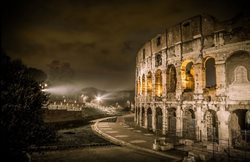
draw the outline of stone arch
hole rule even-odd
[[[233,83],[235,79],[235,69],[236,71],[238,66],[242,66],[246,68],[247,72],[247,79],[249,82],[250,78],[250,63],[249,65],[250,59],[250,54],[248,52],[244,51],[236,51],[230,55],[226,60],[226,81],[227,85],[229,85]]]
[[[159,69],[158,69],[155,74],[155,95],[158,97],[162,96],[162,92],[163,90],[162,87],[163,89],[162,84],[162,71]]]
[[[244,66],[237,66],[234,71],[234,82],[233,80],[232,84],[242,84],[249,83],[248,77],[247,70]]]
[[[159,107],[157,107],[156,110],[156,130],[160,132],[162,132],[163,124],[163,116],[162,109]]]
[[[189,91],[193,92],[194,91],[195,79],[194,71],[193,62],[191,60],[187,60],[183,62],[181,68],[181,73],[182,87],[185,93],[186,92],[191,92]]]
[[[168,66],[167,71],[167,92],[175,92],[176,90],[177,77],[176,76],[176,69],[174,65],[172,64]]]
[[[152,109],[149,107],[147,110],[147,128],[150,130],[152,130]]]
[[[147,79],[147,94],[148,96],[152,96],[152,73],[150,72],[148,72]]]
[[[146,89],[145,76],[143,73],[142,80],[142,95],[145,95]]]
[[[195,114],[193,110],[191,109],[186,109],[183,114],[183,137],[189,139],[196,139],[196,127]]]
[[[250,149],[250,114],[250,110],[244,109],[237,109],[232,112],[230,118],[231,137],[232,145],[235,148],[243,148],[247,146],[248,147],[244,149]]]
[[[167,134],[171,136],[175,136],[176,132],[176,108],[170,107],[172,108],[168,108],[167,111]]]
[[[206,59],[204,63],[205,71],[205,82],[206,88],[211,88],[216,87],[216,74],[215,63],[215,59],[211,57],[210,57],[206,58]]]
[[[209,111],[208,109],[204,115],[204,118],[206,130],[206,133],[207,141],[213,142],[217,142],[219,141],[218,136],[218,118],[216,114],[216,111],[210,109]]]

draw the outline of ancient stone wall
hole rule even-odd
[[[171,134],[179,137],[197,141],[210,142],[212,137],[222,147],[229,144],[235,146],[235,132],[237,127],[238,134],[245,129],[250,129],[250,126],[239,127],[243,124],[235,121],[243,121],[243,114],[250,110],[250,27],[249,18],[245,17],[219,22],[214,17],[207,15],[198,15],[171,27],[161,34],[157,35],[149,41],[138,51],[136,67],[136,95],[135,99],[136,109],[136,120],[137,124],[156,132],[168,135]],[[234,129],[229,125],[233,121]],[[239,109],[242,114],[237,116]]]

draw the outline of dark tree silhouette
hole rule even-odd
[[[8,156],[8,161],[21,161],[20,156],[22,152],[26,152],[31,145],[43,145],[51,140],[55,139],[55,132],[44,124],[42,117],[42,107],[46,105],[47,101],[47,97],[45,93],[41,91],[39,84],[34,78],[41,78],[45,77],[39,74],[43,74],[40,70],[36,70],[27,68],[20,60],[16,60],[12,61],[1,49],[0,66],[1,71],[0,80],[0,103],[1,107],[0,112],[0,118],[1,146],[5,156]]]

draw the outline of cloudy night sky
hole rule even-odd
[[[1,4],[2,10],[2,47],[11,58],[20,58],[26,65],[48,71],[48,65],[54,60],[69,63],[74,72],[73,83],[85,87],[92,86],[106,90],[133,89],[134,87],[135,64],[136,52],[144,43],[157,34],[162,32],[168,27],[180,22],[185,19],[201,13],[206,13],[216,17],[217,19],[222,20],[228,19],[243,11],[247,11],[249,6],[239,0],[235,1],[225,0],[221,1],[217,0],[201,1],[203,0],[164,0],[160,1],[154,0],[21,0],[17,1],[9,0]]]

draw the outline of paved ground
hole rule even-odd
[[[133,117],[130,115],[127,116],[118,118],[116,122],[108,122],[110,121],[104,122],[97,122],[94,128],[95,132],[96,131],[107,139],[119,144],[119,143],[123,145],[127,146],[144,151],[154,153],[168,158],[172,160],[173,161],[177,161],[181,160],[186,153],[182,151],[176,150],[171,150],[162,152],[153,150],[153,143],[156,138],[162,138],[158,136],[157,136],[151,132],[149,132],[145,129],[142,129],[138,127],[129,125],[127,121],[126,123],[124,118],[129,118]]]
[[[118,117],[116,121],[111,121],[101,120],[92,126],[92,129],[101,135],[106,139],[118,144],[126,146],[140,150],[160,155],[171,159],[171,161],[181,161],[187,154],[189,152],[196,155],[196,158],[207,159],[214,157],[214,161],[249,161],[250,157],[250,153],[243,150],[230,149],[230,155],[222,152],[215,152],[214,156],[211,150],[207,150],[207,146],[203,146],[199,142],[192,145],[179,145],[173,149],[166,151],[155,151],[153,148],[153,144],[155,139],[164,139],[164,138],[150,132],[146,129],[144,129],[133,124],[133,114],[129,115]]]
[[[46,152],[42,154],[37,153],[33,153],[31,162],[69,162],[67,161],[74,162],[126,162],[163,162],[167,162],[171,160],[171,159],[164,157],[157,156],[138,151],[124,147],[116,146],[111,146],[107,147],[95,147],[80,149],[67,150],[55,151]]]

